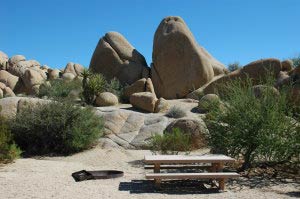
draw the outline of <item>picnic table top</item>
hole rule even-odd
[[[229,157],[225,155],[222,155],[210,154],[208,155],[195,156],[185,155],[146,155],[144,158],[145,163],[153,164],[168,163],[220,163],[233,162],[236,160],[233,158]]]

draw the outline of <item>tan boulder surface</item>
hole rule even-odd
[[[147,71],[149,70],[144,56],[139,53],[124,37],[124,36],[117,32],[110,32],[105,34],[105,36],[100,39],[92,56],[89,68],[94,72],[98,73],[102,73],[107,79],[117,78],[123,85],[127,84],[129,85],[140,79],[144,77],[148,77]]]
[[[48,75],[50,80],[58,79],[60,77],[61,71],[58,69],[48,69]]]
[[[285,60],[281,62],[282,67],[282,71],[291,71],[293,68],[293,61],[289,59]]]
[[[154,112],[157,113],[162,112],[166,112],[170,107],[169,103],[168,102],[168,101],[163,98],[159,98],[156,103]]]
[[[118,104],[118,97],[112,93],[108,92],[103,92],[96,96],[95,103],[98,106],[113,106]]]
[[[8,72],[4,70],[0,70],[0,82],[4,83],[5,85],[9,87],[13,90],[14,90],[19,80],[19,77],[16,76],[11,74]]]
[[[150,78],[143,78],[138,80],[131,85],[126,87],[124,90],[124,98],[125,100],[129,100],[130,96],[135,93],[142,92],[150,92],[154,94],[155,94],[154,87]]]
[[[224,73],[225,67],[208,53],[204,48],[198,45],[193,35],[181,17],[165,17],[162,21],[155,32],[152,57],[153,61],[153,64],[151,68],[151,79],[152,79],[155,91],[158,97],[163,97],[167,99],[172,99],[185,97],[189,92],[202,86],[211,80],[215,75]]]
[[[131,103],[133,107],[149,112],[153,113],[154,111],[157,99],[155,95],[155,94],[148,92],[141,92],[139,93],[135,93],[130,96],[130,103]]]
[[[13,57],[9,58],[8,62],[10,67],[11,66],[12,66],[16,64],[21,61],[25,61],[26,60],[25,56],[21,55],[14,55]]]
[[[76,63],[70,62],[68,63],[67,64],[64,70],[64,73],[71,73],[75,76],[80,76],[84,69],[85,68],[81,65]]]
[[[166,129],[166,132],[170,133],[171,132],[176,128],[180,129],[183,133],[188,134],[191,136],[192,144],[193,148],[195,149],[203,147],[207,147],[207,140],[208,130],[204,122],[201,118],[196,119],[188,118],[181,118],[176,120],[175,120],[168,125]]]
[[[135,82],[129,86],[127,86],[124,90],[124,98],[129,100],[130,96],[135,93],[141,92],[145,92],[146,78],[141,78],[143,79],[140,79]]]
[[[230,81],[239,79],[244,80],[248,77],[252,80],[253,84],[256,85],[266,81],[266,77],[271,74],[273,75],[275,79],[279,76],[282,68],[280,60],[272,58],[269,58],[265,59],[261,59],[250,63],[239,69],[232,72],[227,75],[222,75],[214,77],[210,82],[206,84],[202,87],[190,93],[187,97],[192,98],[194,98],[199,95],[204,94],[216,93],[217,91],[222,92],[220,89],[222,86],[226,85],[226,83]]]
[[[2,110],[0,112],[0,116],[2,116],[6,118],[13,118],[16,116],[17,112],[24,110],[24,108],[29,107],[33,107],[39,104],[49,103],[51,101],[37,98],[21,97],[8,97],[6,98],[0,99],[0,105],[2,108]]]

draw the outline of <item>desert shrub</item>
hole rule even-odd
[[[231,73],[232,72],[242,67],[239,62],[234,62],[229,64],[228,65],[228,69]]]
[[[227,90],[222,99],[224,102],[225,109],[221,110],[217,106],[207,115],[205,120],[209,130],[209,143],[214,152],[226,154],[238,158],[242,158],[244,162],[240,170],[248,169],[254,161],[278,161],[276,162],[290,160],[297,155],[299,158],[300,129],[296,122],[291,117],[291,108],[288,104],[287,97],[283,89],[280,96],[274,96],[272,89],[268,89],[258,98],[255,97],[250,79],[242,81],[239,80],[230,82],[223,88]]]
[[[292,60],[294,68],[295,67],[296,67],[300,65],[300,53],[299,55],[292,58],[289,58]]]
[[[83,93],[83,97],[86,103],[89,104],[93,104],[95,99],[95,96],[99,93],[104,92],[106,87],[106,81],[103,75],[101,74],[91,73],[90,71],[86,70],[84,70],[82,74],[83,79],[82,83]]]
[[[72,105],[71,103],[50,102],[50,103],[39,105],[33,108],[28,107],[17,113],[16,118],[10,122],[11,127],[16,143],[28,154],[68,154],[80,151],[91,147],[102,133],[102,119],[94,115],[91,109]]]
[[[21,151],[14,142],[12,136],[9,126],[4,118],[0,117],[0,163],[7,163],[12,161],[17,158],[18,158],[21,153]],[[1,112],[1,108],[0,106],[0,110]]]
[[[41,85],[38,96],[39,97],[47,96],[48,97],[57,100],[68,98],[69,95],[72,90],[77,90],[82,88],[81,83],[79,80],[75,80],[67,82],[61,79],[50,80],[49,84],[45,84]]]
[[[166,132],[165,131],[163,135],[156,134],[152,136],[150,140],[149,145],[150,150],[154,153],[167,154],[178,154],[178,152],[184,152],[189,153],[192,147],[192,143],[191,136],[188,134],[184,134],[179,128],[175,128],[170,132]]]
[[[124,87],[121,84],[118,79],[114,78],[109,81],[106,81],[105,90],[106,92],[110,92],[114,94],[120,99],[122,99]]]
[[[171,107],[170,109],[166,114],[167,117],[174,118],[181,118],[186,116],[187,114],[185,110],[180,107],[176,106]]]

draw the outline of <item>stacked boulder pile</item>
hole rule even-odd
[[[16,55],[9,58],[4,52],[0,51],[0,98],[4,97],[15,96],[16,94],[35,95],[39,92],[39,88],[45,81],[61,78],[67,81],[72,80],[79,77],[84,68],[81,64],[75,64],[71,62],[67,64],[64,70],[62,71],[58,69],[52,69],[46,65],[41,65],[38,61],[34,60],[26,60],[25,56],[21,55]]]
[[[133,109],[118,103],[118,98],[111,93],[105,92],[98,95],[94,104],[101,107],[96,108],[96,113],[104,118],[105,137],[102,142],[111,146],[129,148],[143,148],[153,134],[162,134],[165,130],[170,131],[174,128],[180,127],[184,132],[192,133],[193,140],[201,140],[208,132],[199,112],[194,112],[195,107],[201,113],[208,113],[210,106],[218,105],[222,108],[224,104],[221,100],[222,91],[219,87],[230,81],[239,79],[243,81],[250,77],[254,85],[253,90],[255,97],[259,97],[266,87],[261,84],[271,73],[276,80],[272,89],[275,97],[279,95],[280,88],[286,85],[292,85],[290,92],[290,98],[294,104],[300,105],[300,66],[294,67],[291,60],[282,61],[272,58],[263,59],[252,62],[230,73],[225,66],[215,58],[203,47],[198,43],[182,18],[175,16],[163,18],[155,33],[153,43],[152,64],[148,65],[143,55],[130,44],[123,35],[117,32],[109,32],[100,38],[92,56],[89,67],[90,71],[102,74],[107,80],[118,79],[124,88],[122,100],[132,105]],[[23,55],[16,55],[10,58],[4,53],[0,51],[0,98],[10,96],[11,100],[5,99],[0,100],[0,105],[5,106],[1,113],[9,113],[10,107],[17,112],[25,99],[12,96],[23,93],[29,95],[38,94],[40,85],[47,81],[60,78],[67,82],[76,79],[81,79],[80,75],[84,69],[82,65],[70,62],[66,65],[65,70],[53,69],[34,60],[27,60]],[[175,104],[188,112],[186,117],[178,119],[169,118],[164,114]],[[202,142],[194,143],[200,147]]]

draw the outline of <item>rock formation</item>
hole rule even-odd
[[[90,66],[89,66],[92,71],[97,73],[101,73],[108,79],[117,78],[123,86],[127,84],[129,85],[144,77],[148,78],[149,74],[149,69],[145,60],[144,56],[139,53],[120,33],[114,32],[110,32],[105,34],[105,36],[100,39],[98,43],[91,59]]]
[[[199,46],[182,18],[178,17],[165,17],[162,21],[155,32],[152,57],[153,59],[153,64],[151,68],[151,76],[155,91],[158,97],[163,97],[167,99],[172,99],[185,97],[189,92],[202,86],[207,83],[216,75],[225,73],[226,70],[224,66],[209,54],[204,48]]]

